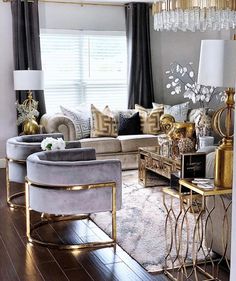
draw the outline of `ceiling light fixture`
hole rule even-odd
[[[159,31],[178,31],[176,30],[189,31],[187,30],[194,32],[198,30],[203,31],[211,30],[214,31],[219,31],[223,29],[229,30],[228,29],[236,27],[236,0],[160,0],[153,3],[152,9],[154,17],[154,30]]]

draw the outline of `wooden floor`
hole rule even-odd
[[[25,219],[25,213],[24,209],[12,210],[6,204],[5,170],[0,168],[0,268],[0,281],[81,281],[165,281],[170,280],[162,274],[151,275],[146,271],[121,248],[117,245],[115,249],[112,247],[104,248],[91,251],[85,250],[81,251],[75,250],[74,251],[49,249],[38,246],[33,246],[26,242]],[[45,226],[36,232],[37,237],[49,241],[57,241],[61,243],[75,243],[88,242],[102,240],[107,240],[108,236],[92,222],[87,220],[82,221],[62,222]],[[229,273],[223,269],[220,280],[229,281]],[[18,191],[24,187],[13,183],[12,188]],[[32,216],[35,221],[41,217],[36,213]],[[207,280],[202,275],[198,280]],[[197,280],[193,276],[189,281]]]
[[[24,210],[11,210],[6,206],[5,170],[0,168],[0,181],[1,185],[0,190],[0,281],[69,281],[132,281],[163,281],[168,279],[163,275],[150,275],[135,261],[124,251],[118,245],[115,249],[111,247],[90,251],[81,251],[52,250],[38,246],[32,246],[26,242],[25,231],[25,214]],[[92,223],[85,220],[79,222],[63,223],[51,225],[37,233],[41,238],[53,240],[57,240],[64,244],[67,241],[88,242],[94,240],[106,238],[106,235],[97,227]],[[16,184],[13,188],[19,188]]]

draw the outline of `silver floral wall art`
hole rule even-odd
[[[187,63],[186,65],[182,65],[178,62],[174,62],[170,64],[170,69],[165,72],[168,76],[168,83],[165,87],[170,90],[171,95],[179,94],[183,94],[184,98],[188,98],[190,100],[194,103],[199,103],[199,107],[204,108],[208,106],[214,96],[218,99],[224,100],[224,91],[220,88],[216,88],[208,86],[200,85],[197,82],[197,78],[193,66],[192,62]]]

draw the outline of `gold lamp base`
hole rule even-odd
[[[30,119],[32,120],[28,120],[23,123],[23,133],[26,135],[30,135],[37,134],[41,131],[40,130],[39,126],[36,120],[34,119]]]
[[[233,88],[226,89],[226,105],[222,108],[215,112],[213,119],[213,128],[215,132],[219,134],[223,138],[222,143],[216,150],[215,166],[214,185],[218,188],[232,188],[233,170],[233,121],[232,123],[234,108],[234,96],[235,92]],[[221,125],[224,118],[225,125],[223,129]],[[222,116],[224,112],[227,113],[225,117]]]
[[[232,188],[233,170],[233,143],[232,139],[223,139],[221,145],[216,149],[215,168],[215,174],[214,183],[215,187],[220,188]]]

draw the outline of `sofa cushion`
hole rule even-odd
[[[139,147],[155,146],[158,145],[157,137],[152,135],[142,134],[140,135],[133,135],[119,136],[116,138],[120,141],[121,145],[122,152],[125,152],[138,151]]]
[[[117,138],[107,137],[103,137],[99,138],[90,138],[82,139],[80,140],[81,146],[82,148],[89,147],[95,148],[97,154],[98,153],[110,153],[121,152],[121,146],[120,142]]]
[[[92,121],[91,128],[91,137],[116,137],[117,135],[117,126],[116,121],[113,115],[108,106],[104,108],[103,112],[99,111],[92,103],[91,108]]]
[[[168,114],[172,115],[175,119],[176,122],[182,122],[187,120],[187,116],[189,108],[189,102],[184,102],[186,103],[183,103],[171,106],[172,105],[164,105],[164,114]],[[161,105],[156,103],[152,103],[154,109],[155,108],[160,108]]]
[[[91,131],[90,124],[90,113],[88,110],[81,108],[73,109],[62,106],[60,106],[62,113],[66,116],[70,118],[73,122],[75,126],[76,135],[76,139],[80,139],[85,138],[90,136],[90,129]]]
[[[132,135],[139,134],[141,133],[140,128],[140,119],[139,112],[137,112],[132,115],[133,116],[127,117],[120,113],[119,120],[118,134],[121,135]]]
[[[145,134],[157,134],[161,131],[160,124],[160,118],[163,113],[163,107],[152,109],[147,109],[139,105],[135,104],[135,110],[139,112],[141,124],[141,131]]]
[[[136,111],[133,109],[129,109],[125,110],[112,110],[112,113],[116,121],[117,126],[119,129],[119,122],[120,114],[122,114],[122,116],[127,117],[131,117]]]

